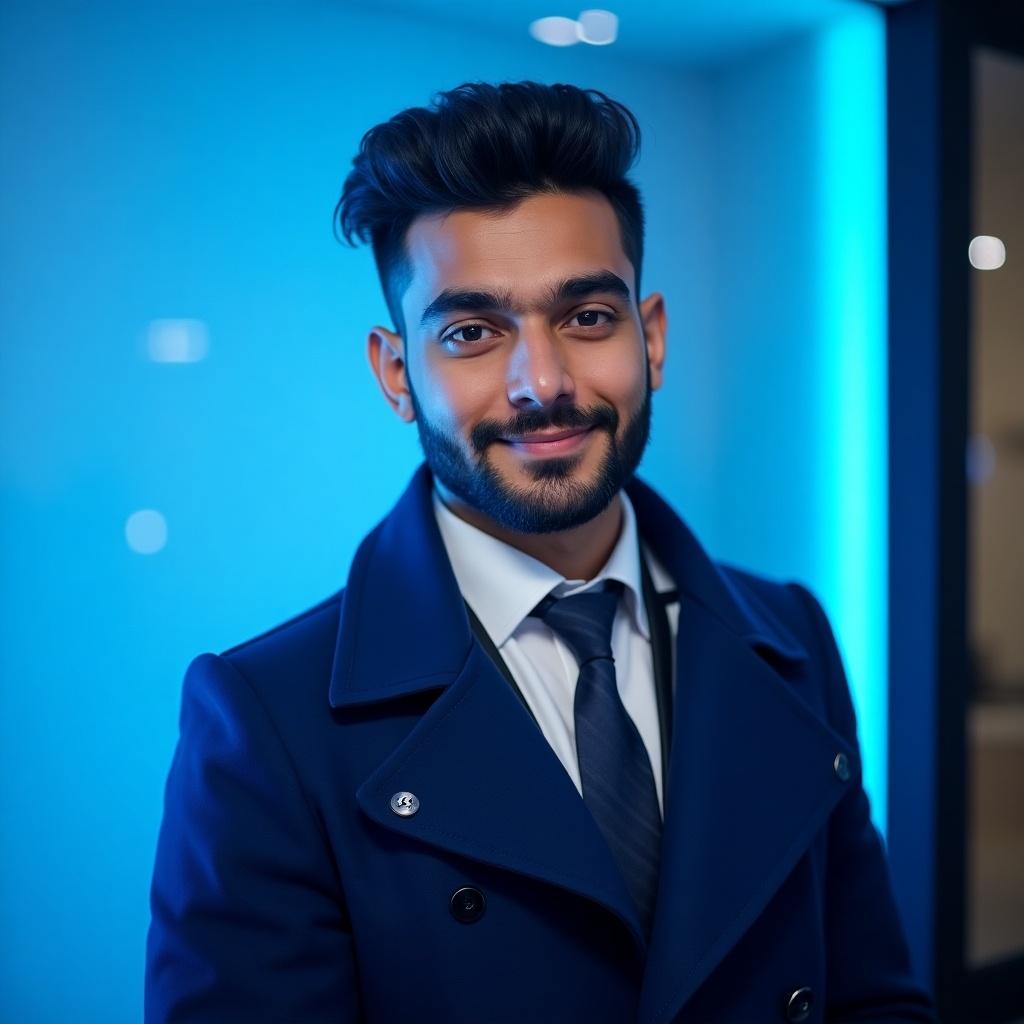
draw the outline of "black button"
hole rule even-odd
[[[462,887],[454,892],[450,901],[450,911],[455,918],[464,923],[471,923],[477,921],[483,913],[485,908],[485,900],[481,891],[471,887]]]
[[[813,991],[806,986],[793,992],[788,998],[786,1009],[786,1017],[789,1022],[803,1022],[808,1020],[810,1016],[813,998]]]

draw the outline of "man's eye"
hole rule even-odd
[[[454,342],[459,343],[471,343],[486,340],[480,332],[493,330],[483,325],[475,324],[471,324],[460,327],[446,335],[442,339],[442,343]],[[456,336],[464,335],[460,338]]]
[[[579,326],[584,327],[588,327],[603,326],[616,318],[607,311],[593,309],[591,310],[583,310],[574,315],[572,320],[580,320]],[[603,321],[597,318],[601,317],[607,318]]]

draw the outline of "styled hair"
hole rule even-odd
[[[637,120],[629,109],[596,89],[525,81],[491,84],[475,81],[435,95],[430,106],[409,108],[366,131],[334,212],[334,230],[350,245],[370,241],[385,299],[397,332],[405,334],[400,300],[413,275],[404,238],[416,216],[468,208],[495,211],[509,210],[530,194],[595,191],[607,197],[617,217],[624,253],[633,265],[638,295],[643,250],[644,218],[640,191],[626,176],[639,154],[640,132]]]

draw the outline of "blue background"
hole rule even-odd
[[[0,598],[0,1018],[28,1022],[139,1020],[149,880],[184,668],[195,654],[229,647],[340,589],[359,538],[387,511],[421,458],[415,432],[391,414],[371,378],[364,349],[369,326],[388,322],[369,251],[336,244],[330,214],[360,137],[368,127],[469,78],[567,81],[600,88],[635,109],[645,136],[636,175],[650,215],[643,291],[663,291],[670,319],[667,373],[641,475],[671,501],[716,557],[812,586],[831,614],[854,686],[874,818],[884,831],[886,754],[885,203],[883,15],[868,6],[820,3],[812,25],[804,4],[764,2],[691,24],[688,48],[645,28],[674,14],[656,3],[635,23],[622,13],[622,46],[550,49],[517,28],[440,3],[437,18],[324,3],[4,5],[0,19],[0,540],[3,562]],[[155,319],[200,320],[210,340],[207,358],[186,364],[151,361],[145,339]],[[126,544],[125,522],[138,509],[157,509],[167,522],[167,545],[147,556]],[[785,32],[760,31],[766,9]]]

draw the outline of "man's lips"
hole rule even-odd
[[[568,430],[563,430],[526,435],[522,438],[507,438],[503,440],[518,451],[530,454],[559,454],[574,450],[584,443],[584,438],[592,432],[594,428],[577,428]]]
[[[592,428],[574,428],[565,430],[525,435],[520,438],[505,438],[511,443],[531,443],[556,441],[568,437],[583,433]]]

